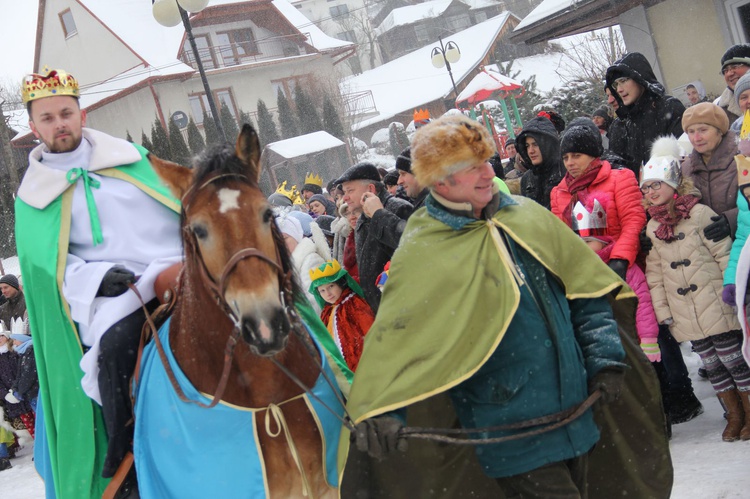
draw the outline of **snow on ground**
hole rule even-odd
[[[696,394],[703,404],[706,411],[692,421],[674,426],[671,447],[675,476],[672,499],[742,499],[748,497],[750,489],[750,475],[747,471],[750,452],[750,441],[727,443],[721,441],[721,433],[724,427],[723,412],[709,382],[699,379],[695,374],[700,362],[699,358],[689,350],[689,344],[683,344],[683,350],[688,368],[692,375]],[[38,499],[44,497],[43,483],[33,468],[31,447],[27,447],[18,452],[18,457],[12,460],[13,468],[0,472],[0,491],[13,493],[7,497],[15,499]]]

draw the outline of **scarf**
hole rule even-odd
[[[347,237],[345,243],[343,257],[343,268],[359,283],[358,265],[356,258],[355,232],[352,230]]]
[[[32,339],[29,339],[19,345],[15,346],[14,349],[18,354],[23,355],[28,349],[28,348],[32,346]]]
[[[564,220],[568,221],[569,225],[572,223],[572,209],[579,200],[578,193],[588,188],[596,178],[602,166],[602,162],[600,158],[595,158],[579,177],[575,178],[569,173],[566,174],[564,179],[571,195],[570,201],[563,212]]]
[[[676,197],[674,204],[674,209],[675,215],[671,216],[669,212],[669,203],[662,205],[649,207],[648,214],[659,223],[654,235],[659,239],[668,242],[675,240],[674,232],[674,228],[681,220],[690,218],[689,214],[691,210],[699,200],[696,196],[690,195]]]

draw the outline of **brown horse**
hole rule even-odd
[[[205,416],[205,427],[191,429],[210,442],[222,420],[211,420],[215,410],[235,406],[243,414],[251,413],[256,436],[255,444],[236,437],[237,443],[216,440],[216,449],[235,444],[238,457],[250,447],[258,447],[263,475],[257,478],[264,487],[268,497],[335,497],[336,491],[326,480],[325,445],[318,416],[311,412],[309,399],[303,397],[304,391],[275,365],[273,360],[285,366],[308,388],[319,382],[319,355],[291,306],[301,293],[295,279],[290,279],[292,266],[270,206],[258,186],[260,146],[257,135],[251,126],[245,124],[234,148],[228,144],[210,149],[199,158],[193,170],[151,156],[150,160],[156,172],[182,202],[182,222],[185,257],[178,294],[169,325],[168,346],[181,372],[200,394],[215,394],[226,366],[229,372],[220,402],[215,408],[198,408]],[[203,460],[210,463],[215,457],[196,455],[193,469],[202,470]],[[136,465],[141,483],[143,474],[154,472],[138,466],[138,426],[136,432]],[[237,331],[233,356],[226,355],[225,345],[232,345],[232,333]],[[226,476],[206,476],[209,482],[233,480]],[[174,452],[175,459],[192,450],[178,448]],[[201,496],[197,490],[191,490],[193,496]]]

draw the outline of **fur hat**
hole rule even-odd
[[[718,129],[722,135],[726,134],[729,128],[729,121],[727,116],[723,109],[716,105],[710,102],[703,102],[690,107],[685,110],[682,119],[682,127],[684,131],[690,126],[698,123],[711,125]]]
[[[411,146],[412,171],[420,185],[431,186],[450,175],[477,163],[488,160],[496,151],[495,145],[487,129],[481,124],[464,116],[454,115],[440,117],[419,129],[414,135]]]
[[[729,48],[721,58],[721,62],[722,70],[726,65],[740,63],[750,66],[750,44],[738,44]]]
[[[561,141],[560,149],[561,155],[568,153],[582,153],[597,158],[603,154],[603,149],[601,135],[596,125],[589,118],[575,118],[570,124],[563,134]]]
[[[641,176],[640,186],[650,180],[655,180],[663,182],[676,189],[682,180],[680,162],[681,157],[679,144],[673,136],[659,138],[652,144],[651,156],[647,163],[641,167]]]
[[[12,274],[7,274],[0,277],[0,284],[6,284],[18,290],[20,287],[19,282],[16,276]]]

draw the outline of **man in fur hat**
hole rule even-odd
[[[632,291],[566,227],[545,209],[528,199],[501,194],[493,181],[494,173],[487,160],[495,152],[494,143],[483,125],[462,116],[449,116],[435,120],[416,132],[412,142],[412,170],[419,182],[430,189],[423,209],[410,217],[399,247],[392,258],[390,276],[375,323],[369,332],[347,407],[357,426],[356,447],[382,459],[389,452],[406,447],[406,440],[400,434],[405,408],[430,397],[447,392],[463,428],[479,428],[523,422],[578,407],[597,389],[606,403],[617,398],[622,384],[624,352],[606,295],[632,299]],[[496,481],[507,497],[550,497],[554,488],[556,497],[585,497],[587,457],[600,436],[590,409],[574,422],[535,436],[477,447],[477,456],[485,474]],[[523,430],[491,432],[487,437],[513,436]]]
[[[5,330],[10,330],[12,319],[25,317],[26,311],[26,303],[24,294],[20,287],[18,279],[14,274],[7,274],[0,277],[0,291],[6,300],[0,307],[0,320],[3,323]]]
[[[148,152],[137,145],[86,127],[86,112],[80,108],[77,80],[65,71],[55,70],[42,74],[29,74],[22,83],[23,102],[27,104],[31,130],[42,143],[30,152],[30,164],[19,189],[15,205],[17,247],[25,285],[34,292],[28,296],[28,309],[40,382],[39,414],[45,425],[37,427],[36,462],[50,497],[67,498],[100,497],[131,445],[133,427],[128,385],[135,366],[140,334],[145,318],[139,299],[127,286],[133,282],[146,302],[155,301],[154,280],[163,271],[183,259],[179,220],[180,206],[157,177],[147,157]]]

